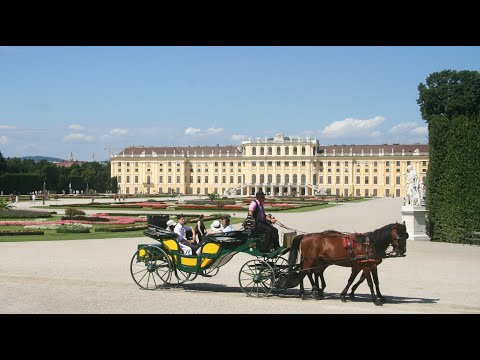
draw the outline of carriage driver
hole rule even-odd
[[[272,245],[272,250],[275,250],[280,247],[278,230],[272,225],[276,223],[276,219],[270,215],[267,216],[264,209],[265,195],[262,191],[258,191],[255,196],[257,198],[251,202],[248,209],[248,214],[247,219],[251,221],[252,219],[255,221],[255,225],[257,232],[265,234],[265,239],[267,243]]]

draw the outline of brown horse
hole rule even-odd
[[[362,270],[362,278],[352,289],[351,297],[353,298],[353,293],[360,283],[366,278],[371,291],[372,301],[377,305],[382,305],[383,297],[380,292],[378,282],[377,266],[382,262],[382,258],[396,256],[404,256],[406,249],[406,240],[408,236],[405,224],[393,223],[368,233],[362,233],[348,234],[330,230],[319,233],[311,233],[297,236],[293,239],[289,257],[290,271],[292,271],[297,261],[299,248],[302,254],[300,264],[303,274],[300,284],[300,296],[305,299],[305,293],[303,283],[303,276],[308,275],[315,298],[322,297],[325,286],[323,275],[325,268],[331,265],[336,265],[353,268],[346,287],[340,295],[342,301],[346,302],[345,297],[357,274]],[[385,250],[392,244],[393,251],[387,255]],[[373,291],[372,274],[378,296]],[[320,275],[322,282],[321,294],[318,281]],[[315,282],[312,278],[315,273]]]

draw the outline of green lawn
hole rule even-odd
[[[80,240],[96,239],[117,238],[122,238],[139,237],[143,236],[143,230],[132,231],[122,232],[100,232],[80,233],[58,233],[53,230],[44,230],[44,235],[26,235],[4,236],[0,236],[0,242],[13,242],[36,241]]]
[[[144,236],[143,231],[145,230],[140,230],[121,232],[95,232],[91,228],[89,233],[58,233],[54,230],[44,230],[44,235],[24,235],[4,236],[0,236],[0,242],[12,242],[35,241],[48,241],[71,240],[105,239],[108,238],[121,238],[140,237]],[[23,226],[5,226],[0,228],[0,230],[19,230],[23,229]],[[245,218],[231,218],[231,225],[243,222]],[[205,226],[209,229],[212,221],[205,222]],[[195,226],[195,223],[190,223],[189,226]],[[106,225],[98,225],[102,227]]]

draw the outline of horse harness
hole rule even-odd
[[[349,251],[350,257],[351,262],[363,262],[361,263],[369,262],[373,262],[377,261],[375,256],[375,252],[373,247],[374,246],[370,244],[370,240],[368,235],[365,235],[364,241],[358,241],[356,235],[351,233],[349,234],[345,234],[342,238],[342,243],[345,249]],[[355,255],[353,250],[355,242],[359,242],[365,246],[365,255]],[[370,253],[370,250],[373,248],[373,252]]]
[[[317,258],[329,263],[334,264],[334,263],[351,262],[353,267],[354,262],[358,262],[363,264],[368,263],[374,263],[378,262],[378,256],[375,256],[375,249],[371,243],[368,235],[364,235],[364,241],[359,240],[357,239],[358,235],[363,235],[358,233],[340,233],[342,234],[341,238],[343,246],[350,254],[349,258],[343,258],[333,259],[330,261],[325,260],[321,255]],[[361,243],[365,248],[365,255],[355,255],[354,251],[355,243]],[[311,268],[303,269],[303,271],[315,269],[324,266],[316,266]]]

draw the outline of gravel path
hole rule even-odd
[[[253,257],[239,253],[212,278],[199,277],[195,281],[173,288],[151,291],[139,289],[130,276],[130,261],[139,243],[154,243],[150,238],[141,238],[0,243],[0,314],[108,314],[121,313],[136,314],[151,313],[168,314],[172,313],[195,314],[269,314],[292,313],[360,314],[422,313],[439,314],[480,313],[480,246],[475,246],[413,241],[408,241],[406,258],[386,259],[379,267],[380,288],[387,301],[383,306],[375,306],[370,300],[369,290],[365,281],[357,291],[357,300],[342,303],[338,295],[346,284],[350,272],[348,268],[332,266],[326,270],[326,299],[318,301],[310,298],[304,302],[297,297],[298,289],[290,289],[278,296],[260,299],[247,297],[239,288],[238,273],[242,265]],[[370,231],[392,222],[401,221],[401,199],[382,198],[359,203],[343,204],[330,208],[305,213],[277,214],[277,219],[287,226],[309,232],[331,229],[353,232]],[[29,203],[20,203],[18,207],[29,207]],[[305,279],[306,288],[310,289],[309,281]]]

